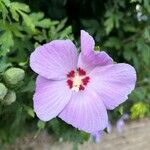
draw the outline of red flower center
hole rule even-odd
[[[77,92],[85,89],[85,85],[86,87],[89,81],[90,81],[90,77],[86,75],[86,71],[82,70],[84,69],[78,68],[77,71],[71,70],[67,75],[67,83],[70,89]]]

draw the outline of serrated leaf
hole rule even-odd
[[[33,33],[36,32],[35,25],[33,23],[31,18],[26,14],[22,12],[20,12],[20,13],[23,18],[25,24]]]
[[[147,26],[144,30],[144,35],[143,35],[146,40],[150,41],[150,30]]]
[[[0,37],[0,47],[1,51],[0,52],[0,56],[4,56],[8,53],[10,49],[14,44],[13,36],[11,31],[5,31]]]
[[[35,25],[43,28],[50,28],[51,23],[50,19],[45,19],[40,21]]]
[[[11,3],[10,0],[2,0],[3,3],[8,7],[10,4]]]
[[[40,12],[38,13],[32,13],[30,16],[32,20],[35,25],[35,26],[43,28],[51,28],[49,27],[55,24],[49,19],[47,18],[44,18],[44,13]]]
[[[112,30],[114,26],[114,18],[112,17],[110,17],[106,19],[104,23],[105,29],[107,34],[109,34]]]
[[[16,21],[20,20],[19,19],[19,15],[16,10],[12,7],[10,7],[10,11],[13,19]]]
[[[62,39],[66,38],[66,36],[70,35],[72,32],[72,27],[70,26],[68,27],[67,27],[62,31],[60,33],[60,39]]]
[[[0,12],[2,12],[2,16],[4,20],[5,20],[8,14],[8,11],[5,5],[0,1]]]
[[[17,11],[22,11],[27,13],[31,11],[30,10],[29,6],[23,3],[17,2],[13,2],[8,6],[11,8],[12,8]]]
[[[56,29],[56,32],[58,32],[63,29],[67,20],[68,19],[65,19],[61,21],[58,25]]]
[[[42,12],[37,12],[39,13],[34,13],[30,14],[30,17],[35,21],[43,19],[44,15],[44,13]]]

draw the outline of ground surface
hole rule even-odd
[[[127,124],[124,131],[122,135],[119,135],[116,131],[114,127],[113,130],[112,134],[108,135],[104,135],[103,138],[99,144],[95,144],[91,141],[87,142],[82,145],[79,146],[79,150],[150,150],[150,121],[149,119],[146,119],[138,121],[134,122],[131,122]],[[29,136],[28,138],[22,139],[17,141],[16,144],[8,148],[7,150],[72,150],[72,144],[64,143],[53,143],[49,136],[48,136],[44,131],[40,136],[35,139],[33,139],[33,136]]]

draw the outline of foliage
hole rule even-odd
[[[31,12],[29,6],[23,3],[16,2],[12,2],[8,0],[0,0],[0,16],[1,14],[0,23],[0,83],[0,132],[0,142],[5,143],[10,142],[20,135],[30,131],[36,131],[38,128],[42,130],[45,126],[35,118],[34,112],[32,108],[32,98],[34,89],[35,75],[31,71],[28,64],[29,57],[34,48],[40,44],[45,43],[54,39],[60,39],[69,38],[73,39],[71,26],[66,26],[66,19],[59,21],[52,20],[44,17],[44,13],[40,12]]]
[[[150,4],[149,0],[98,0],[88,1],[90,0],[54,0],[50,1],[42,0],[35,1],[30,1],[30,3],[24,0],[17,1],[4,0],[0,0],[0,87],[5,91],[0,91],[0,98],[9,101],[4,104],[0,99],[0,139],[1,143],[10,142],[18,136],[27,132],[37,130],[37,134],[40,130],[47,129],[49,133],[55,135],[56,139],[73,141],[76,143],[81,143],[89,137],[87,134],[77,131],[60,120],[56,118],[46,124],[38,120],[35,115],[32,108],[32,97],[34,88],[35,76],[28,66],[29,57],[34,48],[40,44],[56,39],[60,39],[77,37],[78,38],[80,29],[84,29],[94,36],[97,45],[96,50],[100,50],[104,49],[113,57],[115,62],[125,62],[129,63],[135,67],[138,75],[138,79],[135,91],[130,95],[128,101],[113,111],[110,112],[110,118],[113,122],[125,112],[131,113],[131,118],[140,118],[150,115],[150,68],[149,70],[150,62]],[[21,80],[14,85],[6,81],[6,74],[10,68],[17,68],[25,71],[25,78],[21,78]],[[14,80],[12,75],[8,80]],[[14,102],[14,92],[16,96],[16,100]],[[21,76],[16,71],[17,76]],[[23,1],[28,4],[22,3]]]
[[[131,118],[133,119],[140,118],[144,118],[144,117],[146,114],[146,112],[147,114],[149,109],[147,105],[141,102],[137,102],[139,103],[135,103],[131,108]]]

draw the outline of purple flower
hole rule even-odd
[[[125,119],[126,121],[129,117],[129,115],[127,114],[125,114],[117,121],[116,126],[118,133],[121,134],[123,132],[125,124]]]
[[[112,131],[112,126],[110,121],[109,120],[107,127],[107,132],[110,134]]]
[[[104,133],[104,131],[102,130],[91,134],[92,139],[97,143],[99,143],[100,142],[102,137]]]
[[[91,134],[92,139],[93,138],[96,143],[99,143],[101,140],[104,134],[104,132],[105,131],[102,130],[92,133]],[[112,126],[109,120],[106,130],[107,128],[107,132],[110,134],[112,131]]]
[[[86,31],[81,31],[81,52],[78,57],[76,46],[69,40],[55,40],[51,42],[39,47],[31,54],[30,61],[30,66],[39,76],[37,77],[35,93],[33,98],[34,102],[34,110],[39,118],[44,121],[48,121],[57,116],[69,124],[81,130],[91,133],[102,130],[107,127],[108,121],[108,117],[106,109],[110,109],[111,110],[126,100],[133,89],[134,89],[136,80],[136,74],[135,70],[132,66],[123,63],[119,64],[113,64],[112,58],[106,53],[104,51],[100,52],[94,52],[94,48],[95,44],[94,40]]]

